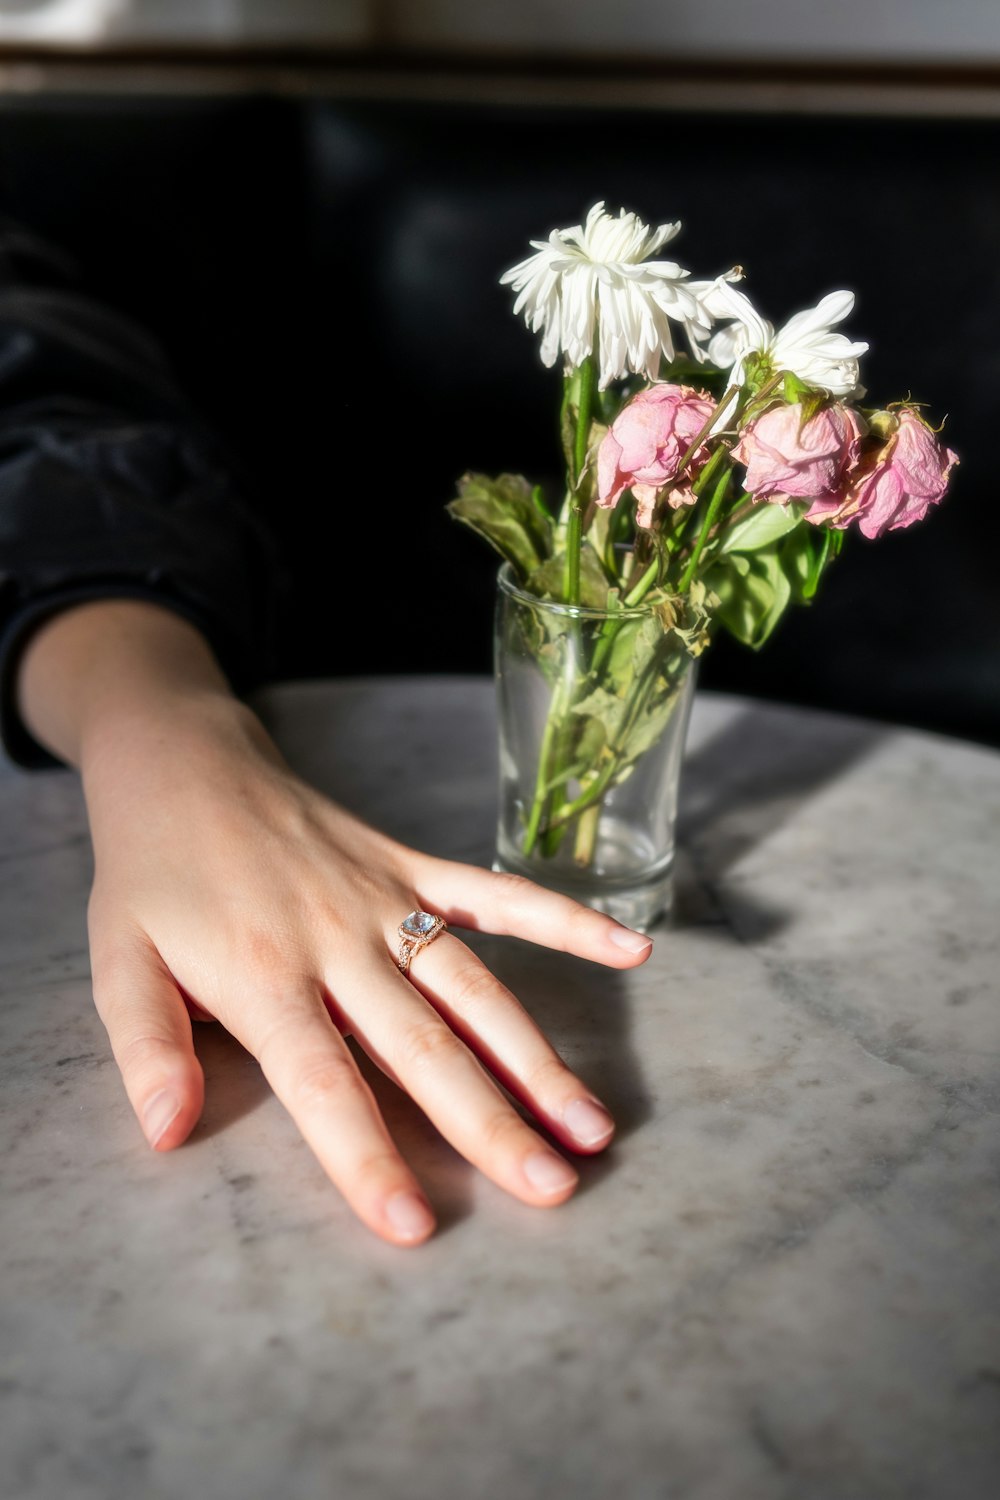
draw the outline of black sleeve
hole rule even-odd
[[[11,759],[28,767],[55,763],[32,738],[15,712],[14,685],[18,660],[31,632],[45,618],[73,603],[108,597],[145,599],[168,606],[195,624],[208,639],[235,688],[242,692],[269,673],[273,582],[268,539],[240,496],[232,465],[186,405],[155,342],[138,326],[80,293],[70,264],[19,226],[0,220],[0,736]]]

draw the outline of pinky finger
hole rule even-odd
[[[95,1003],[106,1029],[130,1101],[149,1144],[159,1152],[172,1149],[185,1141],[201,1114],[204,1101],[204,1075],[193,1048],[191,1021],[181,993],[153,945],[140,933],[105,947],[94,943],[92,954]]]

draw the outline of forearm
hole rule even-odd
[[[207,642],[192,625],[168,609],[140,601],[104,600],[65,610],[39,628],[23,653],[17,680],[18,708],[28,728],[40,743],[61,759],[82,769],[86,758],[111,754],[115,741],[152,730],[182,708],[201,705],[207,713],[240,709]]]

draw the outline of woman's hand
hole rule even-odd
[[[131,1102],[152,1146],[168,1150],[185,1140],[203,1109],[203,1074],[194,1052],[190,1012],[216,1018],[251,1052],[332,1180],[367,1226],[393,1243],[414,1244],[431,1234],[435,1220],[419,1185],[397,1150],[343,1036],[348,1033],[416,1101],[451,1144],[503,1188],[530,1205],[562,1203],[577,1185],[574,1169],[512,1108],[496,1079],[571,1152],[600,1151],[614,1133],[611,1118],[585,1085],[571,1073],[515,998],[450,930],[417,952],[406,977],[397,969],[398,924],[415,907],[495,933],[510,933],[621,969],[646,959],[651,942],[609,919],[527,882],[419,854],[366,826],[293,776],[253,714],[230,696],[198,634],[167,612],[138,603],[83,606],[54,621],[31,645],[22,674],[22,706],[30,726],[58,752],[81,763],[97,865],[89,915],[94,994]],[[88,694],[73,679],[99,643],[102,669]]]

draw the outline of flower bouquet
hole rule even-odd
[[[868,346],[833,330],[853,309],[853,293],[834,291],[775,331],[740,288],[741,266],[704,281],[657,253],[680,231],[679,222],[652,229],[624,210],[615,218],[598,202],[581,226],[555,231],[501,279],[517,293],[514,308],[542,338],[541,360],[564,369],[560,420],[566,484],[556,504],[523,476],[465,474],[448,509],[502,555],[496,644],[502,752],[498,865],[564,889],[635,925],[649,925],[669,904],[677,787],[695,662],[720,629],[752,648],[761,648],[790,604],[809,604],[852,524],[870,539],[921,520],[943,497],[955,459],[912,401],[863,407],[858,360]]]

